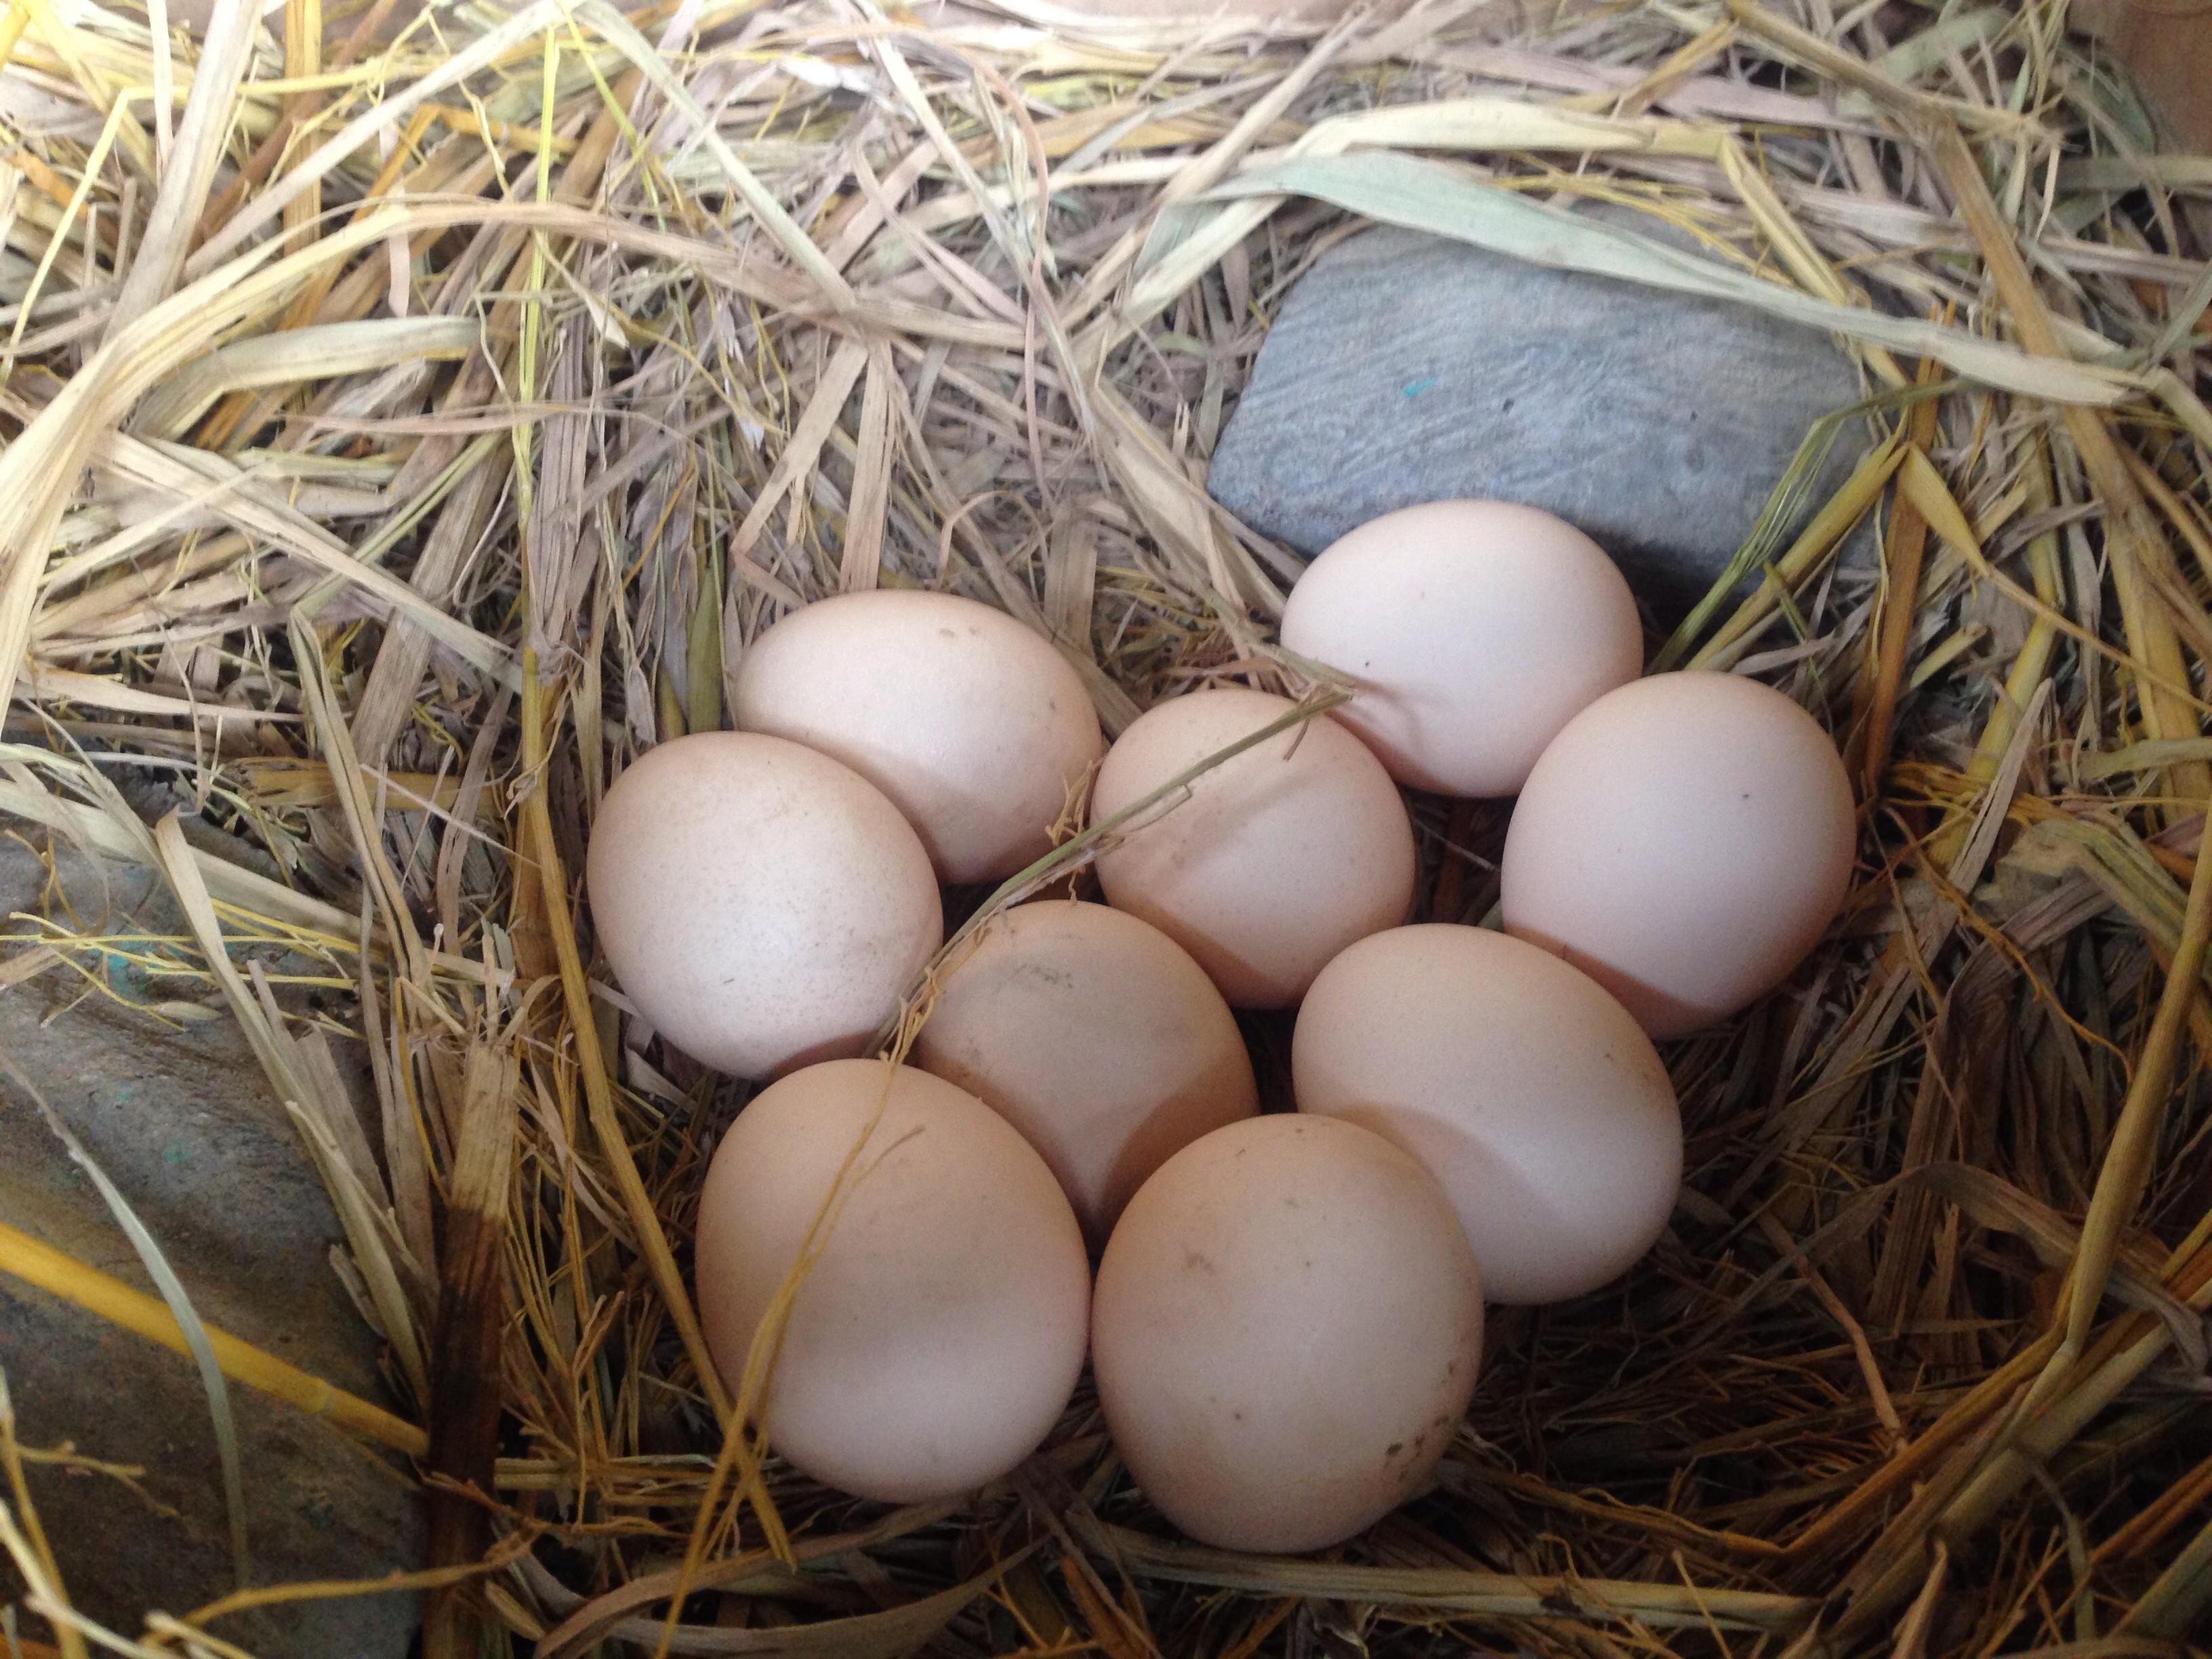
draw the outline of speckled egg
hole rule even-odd
[[[1420,1164],[1380,1135],[1335,1119],[1288,1113],[1249,1119],[1213,1132],[1170,1158],[1130,1201],[1103,1256],[1093,1299],[1093,1371],[1112,1440],[1148,1499],[1199,1542],[1236,1549],[1297,1552],[1322,1548],[1353,1535],[1424,1488],[1467,1407],[1479,1364],[1483,1318],[1479,1271],[1446,1195]]]
[[[647,751],[613,783],[591,830],[586,875],[596,935],[623,992],[665,1037],[706,1066],[758,1079],[817,1059],[859,1054],[943,941],[943,917],[938,887],[923,846],[888,799],[858,775],[829,757],[774,737],[716,731],[683,737]]]

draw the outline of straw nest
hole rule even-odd
[[[132,941],[161,1017],[240,1021],[331,1186],[362,1297],[389,1341],[392,1411],[341,1396],[216,1334],[210,1360],[410,1459],[433,1506],[427,1652],[442,1659],[500,1632],[548,1659],[622,1644],[685,1653],[1359,1654],[1503,1645],[1545,1656],[2177,1652],[2212,1601],[2204,1313],[2212,1298],[2207,947],[2211,416],[2192,391],[2206,337],[2205,161],[2158,154],[2142,106],[2045,4],[1787,9],[1688,0],[1514,18],[1478,0],[1303,28],[887,13],[868,0],[761,8],[536,0],[519,10],[216,7],[204,37],[88,0],[16,0],[0,23],[5,453],[0,453],[0,805],[10,827],[158,866],[192,921],[189,937]],[[1290,562],[1208,503],[1202,465],[1284,289],[1322,246],[1370,217],[1737,299],[1836,331],[1863,365],[1877,447],[1837,501],[1778,498],[1733,586],[1665,646],[1666,659],[1760,673],[1828,720],[1865,791],[1860,881],[1846,915],[1790,992],[1669,1054],[1690,1130],[1688,1186],[1668,1238],[1623,1284],[1574,1304],[1498,1318],[1485,1382],[1431,1493],[1326,1560],[1240,1559],[1178,1541],[1129,1486],[1082,1395],[1043,1454],[975,1503],[886,1512],[839,1498],[760,1455],[702,1358],[683,1268],[696,1182],[740,1091],[659,1050],[631,1051],[595,966],[574,872],[607,781],[643,745],[722,721],[731,661],[782,610],[842,587],[931,582],[1000,604],[1082,662],[1108,726],[1209,674],[1301,690],[1269,645]],[[263,1586],[113,1638],[84,1630],[46,1554],[0,1412],[0,1538],[63,1649],[220,1652],[225,1607],[384,1586]],[[294,1012],[234,964],[264,946],[318,962],[376,1057],[380,1121],[349,1135]],[[1480,919],[1503,812],[1423,803],[1424,916]],[[172,1342],[198,1322],[0,1232],[0,1265]],[[276,859],[275,883],[132,815],[113,783],[145,775]],[[1693,264],[1631,233],[1563,230],[1546,204],[1624,203],[1701,238]],[[82,964],[103,939],[59,918],[0,963],[0,983]],[[1881,574],[1835,568],[1838,535],[1865,513],[1881,522]]]

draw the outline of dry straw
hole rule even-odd
[[[190,927],[167,939],[19,921],[0,994],[115,988],[102,953],[150,968],[149,1016],[238,1020],[333,1196],[353,1274],[389,1342],[391,1401],[358,1401],[5,1228],[0,1269],[390,1449],[429,1494],[427,1653],[449,1659],[501,1632],[534,1652],[1340,1654],[1505,1648],[1562,1659],[1638,1653],[2172,1656],[2212,1613],[2212,1438],[2203,1403],[2212,1232],[2206,1091],[2212,523],[2204,473],[2212,172],[2167,153],[2128,84],[2063,29],[2063,6],[1445,0],[1310,27],[1087,20],[1024,1],[916,15],[866,0],[445,7],[217,2],[192,33],[165,6],[10,0],[1,23],[0,808],[14,832],[158,869]],[[1787,993],[1669,1056],[1690,1125],[1690,1181],[1668,1237],[1621,1285],[1570,1306],[1499,1317],[1485,1384],[1430,1494],[1327,1560],[1234,1558],[1179,1542],[1133,1492],[1085,1395],[1039,1457],[976,1501],[885,1512],[840,1499],[763,1455],[704,1360],[684,1273],[693,1192],[737,1091],[629,1035],[592,948],[574,873],[608,781],[645,744],[724,721],[729,665],[774,617],[827,592],[919,582],[984,598],[1057,641],[1116,730],[1148,702],[1214,674],[1311,690],[1270,635],[1294,563],[1209,502],[1202,468],[1285,289],[1322,248],[1365,219],[1412,225],[1520,257],[1753,307],[1837,337],[1864,370],[1866,403],[1814,432],[1729,580],[1664,646],[1666,661],[1760,673],[1831,721],[1864,793],[1862,876],[1844,919]],[[236,1609],[390,1586],[262,1585],[113,1632],[76,1612],[32,1500],[39,1464],[0,1392],[0,1543],[60,1651],[221,1655]],[[1478,921],[1494,902],[1495,809],[1422,802],[1423,915]],[[344,989],[377,1085],[364,1123],[291,996],[302,979]],[[124,779],[167,778],[176,802],[273,855],[277,880],[125,805]],[[1832,501],[1808,494],[1829,445],[1870,434],[1866,460]],[[1638,209],[1664,237],[1561,213],[1586,199]],[[993,901],[1080,871],[1078,845]],[[1869,519],[1878,567],[1838,556]]]

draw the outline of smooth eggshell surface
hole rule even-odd
[[[1441,1182],[1464,1225],[1490,1299],[1504,1304],[1540,1304],[1583,1294],[1609,1282],[1640,1258],[1666,1227],[1680,1181],[1683,1132],[1668,1071],[1635,1018],[1590,978],[1537,947],[1493,932],[1452,924],[1394,928],[1355,943],[1324,968],[1299,1010],[1292,1045],[1293,1088],[1299,1108],[1370,1128],[1413,1156]]]
[[[1130,1195],[1166,1158],[1200,1135],[1259,1109],[1253,1070],[1233,1015],[1199,964],[1164,934],[1137,917],[1095,903],[1041,900],[1015,908],[988,923],[972,953],[955,964],[914,1049],[914,1064],[968,1088],[1019,1129],[1058,1176],[1093,1243],[1101,1245]]]
[[[816,1480],[885,1503],[952,1497],[1005,1474],[1043,1442],[1072,1395],[1084,1361],[1089,1296],[1088,1262],[1078,1224],[1048,1169],[1012,1128],[968,1092],[929,1074],[873,1060],[839,1060],[800,1070],[757,1096],[739,1115],[713,1157],[700,1200],[696,1273],[701,1319],[714,1360],[734,1394],[744,1375],[750,1343],[848,1157],[866,1136],[842,1206],[792,1303],[761,1419],[772,1448]]]
[[[1334,716],[1359,734],[1400,782],[1449,794],[1489,798],[1516,793],[1547,744],[1578,711],[1640,672],[1644,640],[1635,601],[1620,572],[1594,541],[1563,520],[1536,508],[1499,501],[1453,500],[1404,507],[1360,525],[1324,550],[1297,580],[1281,617],[1285,647],[1355,677],[1361,689]]]
[[[791,613],[768,629],[740,656],[733,684],[735,725],[799,742],[836,757],[881,788],[916,829],[944,881],[964,884],[1008,877],[1050,849],[1049,832],[1105,746],[1096,714],[1078,674],[1050,643],[1002,611],[956,595],[908,590],[878,590],[824,599]]]
[[[1109,902],[1152,922],[1195,957],[1233,1006],[1275,1007],[1294,1004],[1328,960],[1352,940],[1401,921],[1412,900],[1415,871],[1414,843],[1405,804],[1380,763],[1346,729],[1323,715],[1270,738],[1196,779],[1186,799],[1152,810],[1097,859],[1098,875]],[[1292,711],[1287,699],[1238,687],[1198,690],[1157,705],[1129,726],[1109,751],[1092,792],[1093,824],[1133,804],[1200,761]]]
[[[1651,676],[1608,694],[1570,722],[1540,760],[1514,809],[1501,867],[1503,919],[1509,932],[1555,951],[1599,981],[1656,1037],[1677,1037],[1736,1012],[1780,983],[1819,939],[1849,891],[1856,835],[1851,786],[1829,735],[1790,699],[1748,678],[1706,672]]]
[[[738,1076],[759,1079],[816,1059],[860,1053],[943,940],[943,916],[936,881],[919,839],[882,793],[839,762],[775,737],[717,732],[684,736],[647,751],[610,788],[590,832],[587,887],[598,938],[624,993],[660,1032],[700,1062]]]
[[[1423,1488],[1468,1406],[1480,1358],[1483,1313],[1478,1270],[1450,1206],[1431,1176],[1386,1139],[1336,1120],[1286,1113],[1249,1119],[1214,1132],[1173,1156],[1133,1198],[1105,1250],[1094,1295],[1091,1363],[1113,1442],[1147,1497],[1174,1523],[1200,1542],[1235,1549],[1297,1552],[1322,1548],[1353,1535]]]

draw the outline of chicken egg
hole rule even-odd
[[[682,737],[647,750],[609,789],[592,830],[586,874],[596,934],[623,991],[652,1024],[691,1057],[723,1072],[757,1079],[818,1058],[859,1054],[943,941],[943,916],[937,884],[921,842],[884,794],[836,760],[775,737],[716,731]]]
[[[1819,939],[1849,890],[1856,836],[1852,789],[1832,742],[1820,725],[1789,698],[1753,680],[1721,672],[1674,672],[1650,677],[1606,695],[1571,720],[1539,760],[1513,811],[1500,872],[1505,928],[1565,957],[1602,984],[1656,1037],[1676,1037],[1734,1014],[1783,981]]]
[[[1537,947],[1494,932],[1450,924],[1395,928],[1354,943],[1324,968],[1300,1007],[1292,1042],[1293,1090],[1299,1109],[1352,1122],[1383,1136],[1418,1159],[1442,1184],[1465,1228],[1490,1299],[1504,1304],[1545,1303],[1584,1294],[1614,1279],[1644,1255],[1667,1224],[1680,1181],[1683,1132],[1674,1089],[1651,1042],[1628,1012],[1588,976]]]
[[[1012,908],[988,923],[972,952],[953,965],[914,1049],[914,1063],[975,1093],[1020,1131],[1058,1176],[1092,1243],[1101,1245],[1129,1196],[1167,1157],[1199,1136],[1259,1109],[1253,1069],[1232,1013],[1197,962],[1165,935],[1138,917],[1095,903],[1040,900]]]
[[[732,687],[735,725],[800,743],[837,758],[878,787],[916,829],[944,881],[968,884],[1007,877],[1050,850],[1050,833],[1105,746],[1095,710],[1077,672],[1048,641],[1003,611],[957,595],[914,590],[877,590],[824,599],[789,614],[765,631],[739,658]]]
[[[1114,1443],[1148,1499],[1181,1529],[1200,1542],[1233,1549],[1300,1552],[1346,1540],[1422,1489],[1467,1409],[1480,1360],[1483,1309],[1478,1269],[1444,1193],[1416,1162],[1382,1137],[1338,1119],[1279,1113],[1218,1128],[1172,1156],[1131,1200],[1103,1254],[1094,1295],[1091,1358],[1100,1403]]]
[[[1043,1442],[1071,1397],[1084,1361],[1089,1298],[1089,1266],[1078,1224],[1048,1168],[1014,1129],[969,1092],[930,1074],[881,1061],[849,1060],[807,1066],[763,1091],[740,1114],[713,1156],[701,1197],[695,1259],[699,1316],[717,1367],[737,1393],[762,1322],[803,1252],[818,1244],[791,1301],[758,1418],[773,1449],[813,1479],[860,1497],[901,1504],[955,1496],[1006,1474]]]
[[[1583,708],[1640,672],[1644,640],[1635,601],[1621,574],[1595,543],[1565,521],[1539,509],[1503,501],[1455,500],[1425,503],[1386,514],[1354,528],[1318,555],[1291,588],[1279,630],[1285,648],[1354,677],[1360,690],[1335,715],[1366,743],[1401,783],[1457,796],[1494,797],[1516,793],[1548,741]]]
[[[1197,778],[1184,796],[1153,807],[1121,830],[1097,861],[1107,901],[1152,923],[1194,957],[1233,1006],[1273,1007],[1294,1004],[1327,961],[1352,940],[1402,921],[1413,896],[1415,848],[1406,805],[1382,766],[1351,732],[1323,715],[1279,733]],[[1291,712],[1288,699],[1239,687],[1197,690],[1157,705],[1130,725],[1106,755],[1092,793],[1091,821],[1095,825],[1136,803],[1202,760]]]

